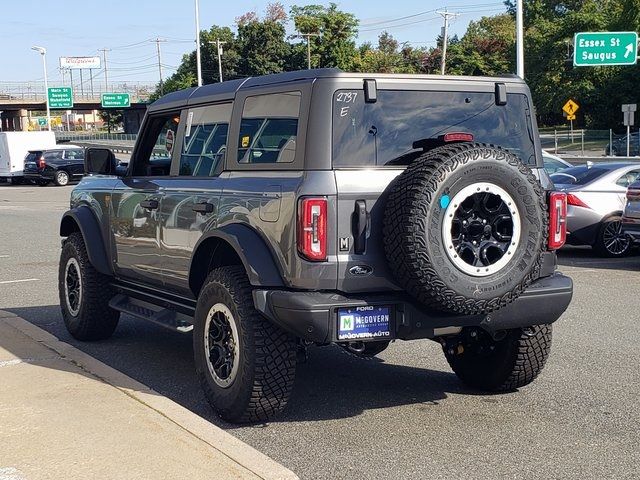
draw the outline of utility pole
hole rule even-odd
[[[195,0],[195,17],[196,39],[196,52],[197,74],[197,82],[198,86],[202,86],[202,74],[201,57],[200,34],[199,8],[199,0]]]
[[[318,37],[321,35],[318,33],[307,33],[303,34],[299,34],[295,36],[298,38],[306,38],[307,46],[307,54],[308,68],[310,71],[311,67],[311,56],[310,41],[310,37]]]
[[[523,0],[516,0],[516,30],[517,70],[517,74],[520,78],[524,79],[524,57],[523,34]]]
[[[215,43],[214,41],[212,41],[208,43],[216,45],[217,49],[217,55],[219,71],[219,82],[223,82],[222,66],[221,59],[223,51],[222,46],[223,45],[227,43],[227,42],[216,39]]]
[[[103,53],[104,72],[105,86],[105,93],[109,92],[108,85],[108,75],[107,56],[107,52],[111,51],[111,49],[104,48],[100,49],[97,50]]]
[[[161,53],[160,44],[161,42],[165,42],[168,40],[157,38],[156,39],[151,41],[156,43],[157,50],[158,64],[159,73],[160,87],[160,94],[163,95],[163,83],[162,72]]]
[[[49,98],[48,91],[48,82],[46,60],[46,48],[39,46],[34,46],[30,48],[37,52],[41,55],[43,63],[45,95],[46,106],[47,118],[47,123],[48,131],[51,131],[51,119]]]
[[[459,13],[448,12],[446,8],[444,11],[439,11],[435,12],[443,17],[444,21],[444,25],[442,30],[443,44],[442,48],[441,69],[441,75],[445,75],[446,63],[446,57],[448,40],[448,36],[449,16],[454,18],[460,15]]]

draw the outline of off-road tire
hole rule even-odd
[[[110,308],[108,303],[116,293],[111,285],[111,278],[98,272],[90,262],[88,256],[83,238],[80,232],[73,232],[64,242],[60,258],[58,287],[62,314],[65,325],[70,334],[75,338],[82,341],[91,341],[107,339],[112,335],[118,324],[120,313]],[[79,273],[82,287],[78,312],[74,314],[68,307],[65,288],[65,278],[66,268],[70,259],[75,259],[79,268]]]
[[[56,186],[64,186],[68,185],[70,181],[70,177],[69,173],[63,170],[59,170],[55,173],[54,178],[54,182]]]
[[[462,353],[458,353],[455,347],[452,355],[445,346],[445,356],[452,369],[463,383],[473,388],[485,391],[496,392],[506,392],[515,390],[532,382],[542,370],[549,355],[552,341],[552,325],[547,324],[510,330],[502,340],[494,341],[488,343],[495,349],[479,352],[467,343]],[[487,332],[477,331],[479,334],[488,336]]]
[[[516,299],[539,274],[548,231],[548,216],[544,190],[529,168],[522,163],[518,157],[498,147],[474,143],[461,143],[433,149],[414,161],[396,179],[392,185],[386,202],[383,233],[385,250],[389,266],[398,284],[424,305],[438,310],[469,314],[486,313],[500,308]],[[501,188],[513,198],[521,218],[521,236],[508,262],[501,270],[483,277],[473,276],[459,269],[448,256],[443,237],[443,227],[446,208],[442,198],[452,198],[464,188],[482,181]]]
[[[613,216],[602,221],[598,229],[597,237],[593,246],[593,249],[597,255],[607,258],[619,258],[627,256],[631,251],[633,247],[633,242],[631,238],[628,238],[628,246],[622,251],[611,251],[611,249],[606,247],[605,232],[608,227],[611,227],[614,222],[618,222],[621,228],[622,217],[618,216]]]
[[[297,343],[295,337],[282,330],[261,315],[254,307],[251,287],[244,269],[239,266],[217,268],[210,272],[199,295],[196,311],[193,340],[196,371],[207,400],[222,419],[235,423],[267,421],[284,409],[291,393],[294,381],[297,356]],[[206,318],[210,309],[219,302],[225,305],[233,315],[239,338],[239,360],[238,370],[232,383],[225,388],[217,384],[209,371],[204,339]]]

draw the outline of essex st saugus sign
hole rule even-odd
[[[574,41],[574,66],[602,66],[625,65],[633,65],[637,63],[637,52],[638,36],[636,32],[581,32],[575,34]]]

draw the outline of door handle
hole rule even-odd
[[[368,222],[368,214],[365,200],[357,200],[355,203],[355,210],[353,216],[354,254],[363,254],[366,249],[366,234]]]
[[[139,205],[144,208],[150,210],[154,210],[158,208],[159,204],[158,200],[152,199],[149,199],[141,201]]]
[[[196,212],[203,214],[208,214],[213,212],[214,210],[214,205],[210,203],[206,202],[201,202],[203,203],[198,203],[193,206],[192,209],[195,213]]]

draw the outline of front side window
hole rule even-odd
[[[214,176],[219,173],[219,169],[223,164],[226,153],[227,137],[232,107],[231,103],[214,105],[190,109],[187,115],[187,120],[180,161],[179,176]]]
[[[253,96],[247,98],[244,105],[238,142],[238,162],[247,164],[292,163],[295,158],[297,134],[301,100],[301,92],[297,91]]]
[[[141,147],[134,160],[133,171],[133,176],[166,176],[170,175],[171,158],[174,146],[176,144],[177,132],[180,121],[180,112],[156,116],[150,119],[148,125],[145,129],[146,133],[141,143]]]
[[[333,100],[333,163],[335,167],[347,167],[407,165],[423,153],[423,145],[430,140],[451,132],[471,133],[475,141],[502,146],[520,157],[525,164],[536,164],[536,153],[531,120],[531,111],[527,97],[522,94],[507,94],[507,106],[496,105],[495,95],[491,92],[417,91],[384,90],[380,89],[375,103],[365,103],[363,90],[342,90],[335,92]]]

